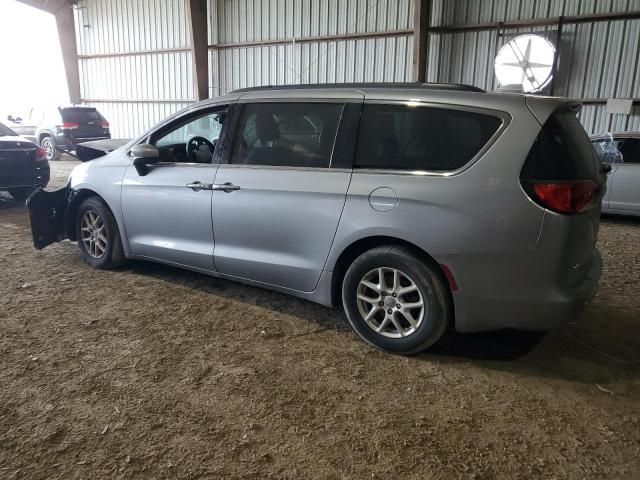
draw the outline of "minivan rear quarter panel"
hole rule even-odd
[[[485,330],[485,320],[474,313],[472,325],[468,319],[470,313],[465,306],[470,296],[495,298],[507,293],[514,283],[530,266],[514,269],[511,261],[531,257],[540,237],[545,211],[531,201],[523,191],[518,178],[529,150],[540,129],[540,125],[528,109],[522,97],[501,96],[483,104],[492,106],[486,109],[478,100],[479,95],[470,95],[468,100],[460,93],[450,100],[445,92],[430,92],[428,98],[421,98],[422,92],[416,92],[415,98],[406,92],[400,97],[371,95],[366,91],[366,102],[406,102],[409,96],[413,105],[437,105],[441,99],[443,108],[458,104],[463,108],[479,109],[505,117],[506,127],[482,155],[458,171],[439,173],[354,169],[345,207],[326,269],[332,270],[341,252],[359,239],[375,236],[396,238],[412,243],[430,255],[436,262],[446,265],[452,273],[458,288],[452,292],[456,313],[456,329],[462,331]],[[370,199],[371,193],[380,188],[387,195],[398,197],[385,203],[396,206],[385,212],[373,208]],[[490,323],[500,324],[504,318],[493,318]],[[496,262],[496,258],[505,259],[506,263]]]

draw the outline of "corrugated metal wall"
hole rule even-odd
[[[210,96],[216,96],[238,88],[268,84],[374,81],[408,81],[412,79],[413,35],[413,0],[208,0]],[[82,96],[85,102],[97,106],[111,122],[114,136],[131,137],[191,102],[194,93],[186,14],[186,0],[79,0],[76,16]],[[640,20],[565,25],[555,94],[579,98],[640,97]],[[639,0],[433,0],[431,26],[470,24],[640,9]],[[495,30],[430,36],[427,69],[427,81],[469,83],[492,91],[497,86],[493,71],[493,60],[498,49],[513,36],[498,37]],[[607,114],[603,104],[585,106],[580,117],[589,133],[613,130],[640,130],[640,108],[635,105],[631,116]],[[376,38],[322,39],[308,41],[310,37],[363,34],[373,34]],[[528,28],[508,31],[509,35],[532,31]],[[550,39],[555,40],[554,27],[548,27]]]
[[[134,136],[174,112],[188,105],[194,97],[192,71],[184,0],[79,0],[76,10],[76,26],[82,98],[84,103],[96,106],[110,122],[113,136],[128,138]],[[148,52],[157,49],[172,50],[165,52]]]
[[[352,39],[295,43],[301,38],[369,32],[387,32],[413,28],[413,0],[209,0],[210,23],[209,44],[225,47],[210,49],[210,94],[214,96],[239,88],[267,84],[313,83],[368,81],[407,81],[411,79],[412,51],[412,34],[407,34],[384,38]],[[228,48],[223,45],[263,41],[286,40],[287,44]]]
[[[560,61],[555,90],[556,95],[585,99],[596,99],[640,97],[640,20],[627,20],[564,26],[560,51]],[[493,70],[493,60],[499,48],[516,34],[530,32],[530,27],[507,31],[508,36],[498,38],[496,31],[445,34],[431,37],[437,40],[431,44],[430,60],[427,75],[429,81],[455,82],[470,83],[492,91],[497,85]],[[454,8],[441,12],[441,19],[433,19],[439,24],[472,24],[516,20],[610,12],[621,12],[640,9],[640,0],[457,0]],[[634,105],[631,115],[609,115],[604,104],[584,105],[580,118],[587,131],[593,133],[621,130],[640,130],[640,106]],[[555,27],[546,28],[550,41],[555,42]]]

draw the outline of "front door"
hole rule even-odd
[[[215,181],[217,190],[213,193],[215,240],[214,257],[217,271],[231,276],[307,292],[315,290],[327,258],[345,202],[351,172],[351,168],[336,168],[332,161],[337,132],[345,105],[343,101],[320,103],[289,102],[255,103],[245,100],[238,110],[237,122],[227,156],[218,170]]]
[[[186,115],[165,126],[150,136],[149,143],[157,147],[160,153],[160,162],[152,166],[146,176],[140,176],[132,165],[127,169],[123,183],[122,204],[125,229],[131,252],[136,256],[154,259],[194,268],[210,271],[214,270],[213,258],[212,193],[211,189],[218,165],[214,158],[215,145],[222,130],[227,110],[227,106],[218,106]]]

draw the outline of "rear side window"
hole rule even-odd
[[[355,167],[362,168],[437,171],[449,171],[459,169],[469,162],[487,143],[502,124],[502,119],[491,115],[474,112],[441,108],[399,105],[384,105],[370,104],[364,106],[359,131]]]
[[[601,180],[601,167],[595,150],[573,110],[562,110],[553,114],[543,126],[530,151],[520,176],[525,180],[592,180],[599,184]]]
[[[62,118],[64,122],[84,123],[92,121],[100,121],[104,119],[96,109],[86,108],[66,108],[62,110]]]
[[[343,108],[343,104],[309,103],[260,103],[244,105],[235,132],[230,163],[248,165],[329,168],[335,139]]]

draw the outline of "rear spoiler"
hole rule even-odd
[[[573,111],[576,115],[579,113],[582,107],[581,102],[575,100],[564,98],[553,97],[535,96],[528,95],[524,97],[527,106],[538,122],[542,126],[551,115],[556,111],[561,109]]]
[[[106,139],[104,140],[100,140],[81,143],[76,146],[76,156],[79,160],[84,162],[99,158],[127,144],[131,140],[127,139]]]

